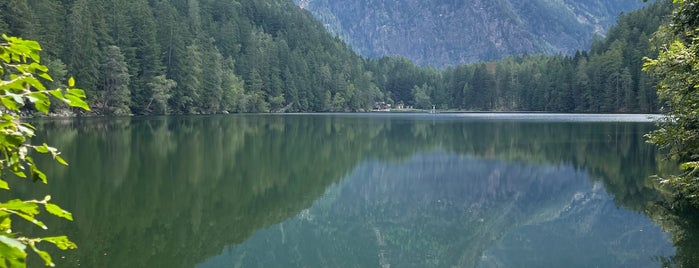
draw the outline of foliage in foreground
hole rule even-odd
[[[39,42],[3,35],[4,41],[0,41],[0,103],[0,171],[0,188],[10,190],[8,179],[10,176],[47,183],[47,177],[35,164],[31,153],[50,154],[59,164],[68,165],[56,149],[44,143],[40,145],[31,145],[30,140],[34,135],[34,127],[30,124],[20,122],[20,113],[33,110],[47,115],[51,104],[50,95],[70,106],[89,110],[83,90],[74,87],[74,79],[69,79],[67,88],[46,89],[41,80],[53,81],[46,66],[40,64],[40,48]],[[49,266],[54,266],[50,254],[38,248],[39,242],[48,242],[63,250],[78,247],[65,236],[37,237],[28,237],[13,231],[13,220],[21,219],[47,230],[46,225],[37,218],[41,208],[58,217],[72,220],[72,214],[50,202],[51,197],[47,196],[40,200],[26,200],[14,199],[0,203],[0,267],[26,267],[27,250],[31,249]]]
[[[664,103],[668,110],[664,113],[668,116],[660,123],[660,128],[648,135],[650,142],[658,145],[668,151],[668,156],[672,159],[680,161],[681,174],[664,178],[661,181],[675,189],[680,200],[686,200],[699,207],[699,91],[699,24],[699,1],[693,0],[673,0],[674,8],[671,24],[658,30],[655,37],[662,43],[657,59],[646,58],[644,69],[660,80],[657,86],[658,96]]]

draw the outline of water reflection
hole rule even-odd
[[[586,173],[566,165],[543,165],[459,156],[451,153],[436,152],[417,155],[405,162],[390,164],[374,161],[362,164],[339,185],[331,189],[309,209],[289,220],[255,234],[243,244],[229,247],[219,256],[204,263],[199,267],[442,267],[655,267],[660,264],[652,256],[669,256],[674,251],[659,227],[640,214],[617,208],[599,182],[592,182]]]
[[[544,254],[551,249],[575,245],[585,248],[587,255],[622,265],[672,262],[672,250],[656,227],[640,214],[625,209],[648,212],[649,204],[658,204],[665,198],[648,177],[662,165],[653,148],[643,143],[642,135],[653,127],[648,123],[560,122],[560,118],[537,120],[419,116],[311,115],[277,116],[275,115],[101,119],[39,122],[39,139],[61,148],[67,160],[76,165],[67,169],[43,163],[52,183],[47,186],[30,185],[32,190],[51,191],[55,201],[74,213],[76,223],[46,222],[55,230],[65,230],[81,247],[58,261],[64,267],[193,267],[198,264],[208,267],[293,265],[298,266],[427,266],[496,267],[521,254],[552,260]],[[19,188],[25,196],[34,197],[42,195]],[[559,242],[541,245],[541,239]]]

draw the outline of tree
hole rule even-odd
[[[148,84],[157,76],[163,74],[160,45],[157,42],[156,22],[152,11],[147,0],[139,0],[137,1],[127,1],[126,8],[132,29],[129,47],[130,47],[130,53],[124,53],[125,60],[128,64],[129,72],[131,75],[130,87],[131,91],[131,112],[137,114],[147,114],[152,111],[145,109],[149,103],[150,96],[154,94]]]
[[[414,101],[416,108],[425,109],[430,109],[432,108],[432,104],[430,96],[430,92],[434,90],[426,84],[424,84],[420,87],[416,86],[413,89]]]
[[[172,95],[171,101],[177,113],[191,113],[195,112],[197,107],[195,106],[200,97],[200,93],[202,85],[202,79],[203,71],[202,67],[203,63],[202,54],[199,45],[195,43],[186,47],[186,54],[185,59],[186,65],[181,66],[184,72],[183,76],[177,85]]]
[[[221,111],[221,102],[223,94],[222,84],[223,76],[223,58],[216,48],[212,46],[211,52],[203,55],[209,58],[204,61],[207,63],[202,66],[203,71],[202,76],[201,92],[198,105],[202,111],[202,113],[209,114],[217,113]]]
[[[123,55],[118,46],[109,46],[106,50],[102,66],[103,72],[103,91],[102,106],[104,113],[112,115],[126,115],[130,114],[130,110],[129,106],[130,102],[130,93],[129,89],[130,79],[128,68]]]
[[[335,94],[332,98],[330,111],[335,112],[340,112],[344,111],[343,107],[345,107],[346,101],[346,100],[342,93],[340,92],[339,92]]]
[[[658,79],[657,90],[659,99],[664,102],[667,116],[660,123],[660,128],[648,135],[649,141],[666,149],[670,158],[681,161],[681,174],[676,176],[670,176],[661,180],[675,189],[680,200],[686,200],[695,206],[699,206],[699,90],[699,23],[699,1],[693,0],[674,0],[674,8],[671,25],[659,29],[655,38],[663,43],[656,59],[647,58],[643,68]]]
[[[98,88],[99,81],[101,81],[100,70],[100,60],[99,55],[102,55],[100,49],[99,40],[99,36],[95,29],[98,28],[95,21],[91,18],[91,2],[86,0],[76,0],[71,6],[67,21],[66,32],[68,42],[63,60],[69,68],[67,69],[77,77],[81,86],[90,90],[94,90]]]
[[[177,84],[174,80],[168,79],[164,75],[160,75],[153,78],[151,82],[148,83],[148,87],[151,88],[152,94],[148,104],[144,110],[151,111],[150,105],[154,105],[153,113],[158,114],[168,114],[169,110],[167,105],[168,101],[171,96],[170,92]]]
[[[229,58],[224,61],[224,65],[222,77],[222,82],[221,87],[223,91],[222,93],[221,108],[222,110],[227,112],[236,111],[240,111],[244,105],[239,105],[239,100],[242,100],[244,97],[244,81],[237,76],[234,71],[234,64],[233,59]]]
[[[41,113],[48,114],[51,103],[50,95],[71,106],[89,110],[88,105],[84,102],[85,94],[83,90],[74,87],[75,81],[70,77],[67,89],[59,89],[47,90],[39,78],[49,81],[53,81],[46,66],[40,64],[40,45],[34,41],[3,35],[4,42],[0,42],[0,103],[0,148],[4,153],[0,161],[0,189],[10,190],[8,177],[12,174],[16,177],[25,179],[29,177],[34,181],[47,182],[47,177],[34,163],[34,159],[30,152],[49,154],[59,163],[67,165],[56,149],[46,144],[36,145],[29,143],[34,134],[34,128],[30,123],[20,123],[20,109],[31,104],[32,108]],[[35,252],[49,266],[54,266],[51,256],[38,248],[39,243],[48,242],[64,250],[78,247],[65,236],[39,237],[27,237],[13,230],[13,219],[23,219],[43,229],[47,229],[46,225],[37,219],[41,206],[49,213],[72,221],[72,214],[62,209],[57,205],[50,202],[50,195],[40,200],[26,200],[14,199],[0,203],[0,267],[25,267],[28,248]]]
[[[16,0],[12,0],[8,1],[3,1],[3,3],[0,3],[0,9],[3,13],[0,17],[8,26],[9,33],[25,32],[29,32],[33,31],[33,21],[31,18],[31,12],[29,12],[30,8],[26,1]]]

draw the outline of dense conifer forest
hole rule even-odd
[[[610,29],[606,37],[594,40],[589,51],[580,51],[572,55],[529,55],[506,58],[500,61],[469,64],[438,70],[417,67],[407,60],[399,58],[385,58],[369,61],[369,69],[376,74],[376,82],[388,98],[421,108],[430,108],[433,104],[439,109],[450,109],[504,111],[593,112],[613,112],[649,113],[658,111],[659,107],[656,94],[655,83],[648,74],[641,71],[644,56],[653,56],[650,39],[663,19],[670,13],[671,7],[669,1],[659,1],[646,8],[619,16],[618,25]]]
[[[0,3],[0,33],[40,41],[44,50],[42,63],[47,64],[55,80],[51,86],[63,85],[69,76],[74,76],[79,87],[85,89],[94,113],[107,115],[202,114],[237,112],[313,112],[370,111],[377,101],[428,109],[490,111],[611,112],[654,112],[659,109],[653,81],[640,70],[643,56],[652,56],[649,40],[664,17],[670,13],[670,1],[658,1],[641,10],[622,15],[604,38],[594,40],[590,50],[568,55],[531,55],[511,57],[495,62],[476,63],[441,69],[419,67],[402,57],[367,59],[357,55],[337,37],[331,36],[311,14],[286,0],[9,0]]]

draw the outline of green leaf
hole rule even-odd
[[[33,217],[39,213],[38,206],[36,203],[32,202],[24,201],[18,199],[14,199],[4,203],[0,203],[0,208],[4,211],[18,216],[29,222],[30,222],[42,228],[43,229],[47,229],[46,225],[42,222]]]
[[[29,100],[34,103],[35,107],[38,111],[43,113],[46,114],[49,112],[50,102],[49,98],[45,93],[41,92],[31,92],[28,96]]]
[[[74,87],[75,85],[75,81],[73,77],[70,77],[68,80],[68,86],[70,87]]]
[[[19,147],[21,144],[25,142],[26,138],[22,135],[17,132],[9,135],[5,136],[5,140],[12,145]]]
[[[0,209],[15,211],[21,211],[25,213],[32,214],[38,214],[39,212],[38,207],[36,204],[23,201],[19,199],[13,199],[4,203],[0,203]]]
[[[20,258],[14,259],[8,259],[10,268],[22,268],[26,267],[26,255],[25,253],[25,258],[19,259]]]
[[[2,115],[2,119],[6,121],[15,121],[13,120],[18,119],[18,116],[13,115],[6,113]]]
[[[45,251],[40,250],[33,245],[31,245],[32,250],[38,254],[41,259],[45,261],[45,265],[50,267],[54,267],[55,265],[52,261],[50,254]]]
[[[68,166],[68,163],[61,157],[57,155],[54,157],[57,162],[63,165]]]
[[[7,92],[9,93],[6,93],[7,96],[12,97],[13,100],[19,105],[23,106],[25,104],[23,99],[21,95],[12,93]]]
[[[43,114],[48,114],[50,106],[50,102],[36,102],[34,105],[36,109],[40,112],[45,113]]]
[[[10,62],[11,58],[10,59],[10,54],[3,50],[0,50],[0,60],[1,60],[5,62]]]
[[[15,92],[22,92],[24,89],[24,81],[25,77],[23,76],[19,76],[12,74],[11,73],[10,78],[11,79],[9,82],[5,82],[2,86],[2,89]]]
[[[9,237],[5,235],[0,235],[0,243],[4,244],[12,248],[18,249],[19,250],[23,252],[26,248],[26,245],[25,245],[19,241],[13,238]],[[1,254],[5,256],[7,255],[3,254]]]
[[[10,110],[17,111],[19,110],[19,106],[18,105],[11,97],[5,96],[3,97],[1,97],[0,100],[5,107]]]
[[[65,97],[63,95],[62,91],[59,89],[54,89],[49,91],[50,94],[58,99],[65,101]]]
[[[46,91],[46,89],[44,85],[36,78],[32,76],[30,76],[26,78],[25,81],[33,87],[40,91]]]
[[[39,146],[34,146],[35,151],[37,151],[39,153],[49,153],[50,150],[49,149],[47,144],[45,143]]]
[[[72,107],[82,108],[83,109],[87,111],[91,110],[90,109],[86,102],[82,99],[81,98],[74,95],[66,95],[65,98],[69,100],[68,105]]]
[[[40,64],[36,62],[33,62],[29,64],[29,67],[32,73],[44,73],[48,72],[48,67]]]
[[[30,214],[18,213],[13,213],[16,215],[26,220],[27,221],[32,223],[36,225],[45,230],[48,229],[46,225],[41,221],[38,220],[33,216],[37,214],[28,215]]]
[[[4,235],[0,235],[0,260],[2,263],[2,267],[26,267],[26,255],[25,251],[26,246],[17,240]]]
[[[42,101],[49,101],[49,99],[47,95],[43,92],[32,92],[28,94],[28,98],[29,98],[31,102]]]
[[[45,79],[49,81],[53,81],[53,78],[47,73],[42,73],[38,74],[38,76]]]
[[[21,134],[25,135],[23,136],[32,137],[34,134],[34,129],[26,124],[19,124],[21,125],[17,125],[17,128]]]
[[[32,131],[36,129],[34,126],[29,123],[22,123],[21,126],[24,127],[25,127],[32,130]]]
[[[57,246],[59,249],[63,250],[72,249],[76,249],[77,245],[68,239],[67,236],[57,236],[55,237],[47,237],[41,238],[42,240],[53,244]]]
[[[693,161],[694,162],[689,162],[681,163],[680,168],[683,170],[694,169],[699,167],[699,162]]]
[[[24,171],[23,171],[19,169],[11,169],[11,172],[17,176],[21,178],[27,178],[27,177]]]
[[[33,50],[34,51],[41,51],[41,47],[39,43],[37,41],[31,40],[23,40],[22,44],[29,48]]]
[[[73,221],[73,218],[71,213],[59,207],[58,205],[50,203],[46,203],[45,207],[46,211],[56,216],[67,219],[68,220]]]
[[[80,98],[84,98],[86,97],[85,92],[81,89],[76,88],[66,89],[67,94],[73,95]]]
[[[44,183],[45,184],[47,184],[47,177],[44,173],[34,166],[32,164],[31,169],[32,179],[35,181],[40,181]]]
[[[11,218],[9,214],[5,212],[0,212],[1,215],[2,213],[2,216],[0,216],[0,231],[2,231],[4,233],[11,230],[11,222],[12,224]]]
[[[10,190],[9,186],[8,182],[4,180],[0,179],[0,189]]]

